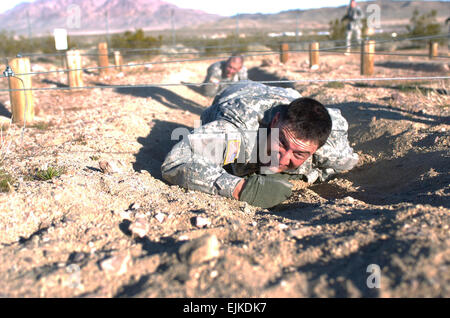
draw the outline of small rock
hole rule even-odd
[[[309,227],[303,227],[299,229],[292,229],[289,231],[289,235],[292,237],[296,237],[296,238],[300,239],[312,233],[312,229]]]
[[[348,196],[344,198],[344,200],[350,203],[354,203],[357,201],[355,199],[350,196]]]
[[[220,244],[216,236],[209,234],[185,243],[180,247],[179,252],[180,259],[189,263],[190,264],[199,264],[210,260],[218,257],[219,255]]]
[[[214,278],[218,276],[218,271],[215,270],[211,272],[210,275],[211,278]]]
[[[278,224],[278,228],[281,230],[284,230],[288,228],[289,227],[285,224],[283,223],[279,223],[281,224]]]
[[[140,207],[139,203],[133,203],[129,206],[129,210],[136,210],[140,208]]]
[[[137,218],[135,222],[134,222],[130,225],[129,229],[132,233],[133,234],[138,236],[141,238],[145,236],[149,232],[150,228],[150,226],[145,218],[141,217],[139,218]]]
[[[129,254],[125,254],[127,255],[117,255],[104,260],[100,263],[100,266],[102,270],[110,274],[114,274],[118,276],[122,275],[127,272],[128,268],[128,264],[131,260],[131,255]]]
[[[119,214],[122,219],[131,220],[132,216],[131,218],[131,213],[127,211],[121,211]]]
[[[161,224],[165,219],[166,215],[163,213],[157,213],[155,216],[155,217]]]
[[[400,101],[401,97],[402,96],[398,93],[395,93],[391,94],[391,99],[395,101]]]
[[[107,161],[100,161],[99,164],[100,169],[103,173],[108,174],[118,173],[122,173],[122,169],[120,168],[121,164],[119,161],[109,160]]]
[[[81,252],[72,252],[69,256],[67,263],[79,263],[85,260],[88,256],[88,254]]]
[[[311,70],[315,70],[319,69],[319,65],[315,64],[310,67]]]
[[[197,216],[195,220],[195,225],[200,228],[206,227],[210,225],[211,225],[211,221],[207,218],[202,218],[204,217]]]

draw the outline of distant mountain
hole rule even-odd
[[[224,17],[207,13],[197,10],[183,9],[164,1],[158,0],[38,0],[33,3],[23,3],[0,15],[0,30],[13,31],[17,34],[28,35],[28,25],[33,36],[52,33],[54,28],[66,28],[70,34],[104,33],[107,28],[111,33],[140,28],[147,30],[170,30],[173,22],[177,32],[182,32],[186,34],[205,35],[220,32],[230,33],[237,29],[244,32],[270,31],[295,31],[297,27],[301,30],[308,29],[327,29],[329,21],[341,18],[345,13],[347,6],[321,8],[317,9],[284,11],[276,14],[242,14],[232,17]],[[450,14],[450,1],[400,1],[379,0],[358,3],[366,14],[369,5],[376,4],[380,7],[380,22],[383,29],[395,26],[408,24],[414,10],[424,13],[434,9],[438,14],[438,21],[442,23]]]
[[[0,30],[13,31],[17,34],[28,34],[28,28],[30,24],[32,35],[39,35],[52,33],[54,28],[66,28],[70,34],[89,33],[104,33],[107,27],[110,32],[115,32],[140,28],[147,30],[171,29],[172,15],[175,28],[190,26],[202,23],[215,21],[221,18],[220,16],[206,13],[198,10],[183,9],[161,0],[38,0],[33,3],[22,3],[0,15]]]
[[[205,30],[211,29],[222,30],[236,30],[236,21],[238,21],[239,29],[254,30],[260,29],[278,31],[295,31],[297,26],[300,29],[313,29],[328,28],[328,24],[331,20],[340,19],[346,14],[347,6],[342,6],[338,7],[326,7],[317,9],[299,10],[291,10],[273,14],[242,14],[229,18],[225,18],[198,26],[198,29]],[[375,4],[379,6],[381,28],[388,28],[395,26],[409,24],[411,18],[415,9],[419,10],[420,14],[427,13],[432,10],[436,10],[437,14],[438,22],[443,23],[447,17],[450,17],[450,1],[402,1],[378,0],[376,1],[358,2],[358,4],[366,16],[374,13],[373,8],[367,10],[369,6]],[[444,26],[443,31],[448,30]]]

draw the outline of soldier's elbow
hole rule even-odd
[[[214,97],[216,95],[217,91],[216,89],[205,89],[203,95],[207,96],[208,97]]]

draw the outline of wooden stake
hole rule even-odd
[[[432,59],[438,55],[438,43],[436,42],[430,41],[429,44],[429,59]]]
[[[123,68],[122,67],[123,63],[123,59],[121,55],[120,51],[114,51],[114,55],[115,65],[117,66],[116,70],[120,71],[118,72],[123,72]]]
[[[374,40],[370,40],[368,41],[364,41],[362,42],[361,53],[361,75],[373,75],[374,71],[374,60],[375,46],[375,42]]]
[[[317,67],[319,64],[319,44],[318,42],[314,42],[309,44],[309,54],[310,64],[310,68]]]
[[[33,122],[34,118],[34,106],[32,92],[31,90],[25,91],[10,91],[10,97],[12,112],[12,122],[20,124]],[[10,89],[32,89],[31,75],[14,75],[19,78],[12,77],[8,78],[9,88]],[[11,60],[9,64],[15,74],[22,74],[31,72],[30,62],[29,58],[16,58]]]
[[[99,67],[107,67],[109,66],[108,47],[106,42],[101,42],[103,43],[99,43],[98,47],[99,61]],[[99,72],[101,76],[106,75],[110,73],[110,68],[102,68],[104,69],[99,69]]]
[[[289,57],[288,51],[289,49],[289,44],[287,43],[282,43],[280,49],[280,62],[284,64],[285,63],[288,61]]]
[[[80,51],[76,50],[71,50],[66,52],[66,57],[68,69],[75,70],[73,71],[69,71],[68,74],[68,82],[70,87],[80,87],[84,86],[83,80],[82,77],[82,61],[80,53]]]

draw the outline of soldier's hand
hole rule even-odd
[[[254,175],[247,178],[239,197],[239,200],[247,202],[252,205],[264,208],[269,208],[278,205],[289,197],[292,193],[292,184],[288,181],[289,175],[279,174],[272,174],[268,175]]]

